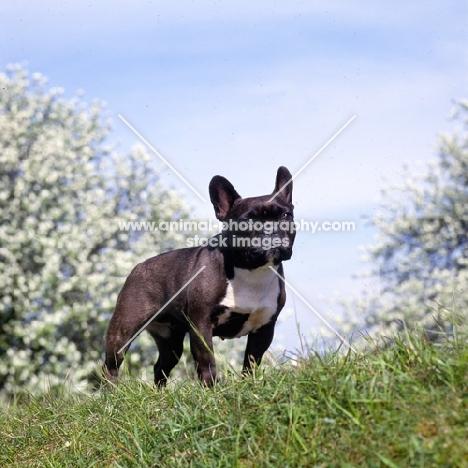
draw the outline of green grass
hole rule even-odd
[[[140,381],[126,381],[111,391],[102,391],[90,396],[32,398],[0,410],[0,467],[102,467],[111,466],[134,467],[378,467],[468,467],[468,342],[459,338],[435,345],[411,334],[391,348],[360,356],[329,353],[309,357],[293,363],[260,368],[251,378],[243,379],[236,375],[228,375],[212,389],[204,389],[192,380],[176,383],[161,391]]]

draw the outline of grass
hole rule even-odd
[[[0,410],[0,467],[19,467],[226,467],[468,467],[468,342],[458,337],[438,344],[429,343],[416,333],[396,342],[392,348],[358,356],[352,354],[344,355],[330,352],[301,359],[294,363],[260,368],[251,378],[243,379],[236,375],[228,375],[212,389],[204,389],[192,380],[176,383],[163,390],[139,381],[126,381],[112,390],[91,395],[33,398]]]

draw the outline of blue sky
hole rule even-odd
[[[199,1],[37,2],[0,0],[0,65],[26,61],[31,72],[39,71],[49,77],[51,85],[64,87],[70,97],[79,89],[85,90],[85,100],[105,99],[114,119],[114,136],[125,148],[138,140],[116,116],[121,113],[207,199],[208,182],[215,173],[228,177],[243,196],[270,193],[277,167],[285,164],[294,174],[353,114],[357,118],[295,181],[296,218],[312,220],[353,220],[357,226],[356,233],[298,234],[294,257],[286,266],[287,278],[312,304],[332,321],[338,313],[318,297],[357,295],[366,285],[352,278],[352,273],[360,270],[358,246],[372,243],[373,231],[364,225],[363,218],[371,218],[378,205],[385,178],[398,181],[403,163],[434,158],[438,132],[454,127],[449,118],[454,100],[466,97],[468,70],[468,4],[464,1],[355,2]],[[200,202],[169,168],[163,170],[164,180],[185,195],[197,217],[211,217],[212,206]],[[320,326],[298,300],[288,300],[288,308],[295,308],[303,332],[317,334]],[[281,327],[279,340],[291,349],[299,345],[293,317]]]

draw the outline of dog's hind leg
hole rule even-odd
[[[212,332],[212,326],[201,323],[196,328],[196,324],[192,324],[192,327],[190,331],[190,347],[195,363],[195,367],[199,378],[203,386],[211,387],[216,381],[217,375],[216,364],[213,351]]]
[[[137,332],[138,328],[130,326],[126,326],[116,318],[115,312],[109,324],[109,325],[106,335],[105,360],[104,366],[104,375],[105,379],[111,382],[116,382],[118,376],[119,368],[123,361],[125,353],[127,352],[130,346],[133,334]]]
[[[136,299],[126,296],[123,290],[117,302],[117,305],[108,327],[106,335],[105,362],[103,367],[105,379],[111,382],[116,382],[118,376],[119,368],[123,361],[124,357],[137,333],[141,330],[151,317],[150,309],[150,305],[143,300]]]
[[[186,331],[185,327],[175,326],[168,324],[160,324],[155,322],[147,329],[155,340],[157,345],[159,354],[158,359],[154,367],[154,380],[156,385],[160,387],[165,385],[170,373],[179,361],[183,351],[183,344]]]

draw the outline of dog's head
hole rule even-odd
[[[257,268],[270,262],[277,265],[282,261],[290,259],[292,252],[292,246],[295,238],[292,197],[292,177],[288,169],[282,166],[277,171],[275,187],[272,194],[247,198],[242,198],[228,180],[221,176],[216,176],[211,180],[209,188],[210,197],[214,207],[216,216],[223,224],[223,230],[222,234],[227,240],[228,248],[232,256],[234,266],[251,269]]]

